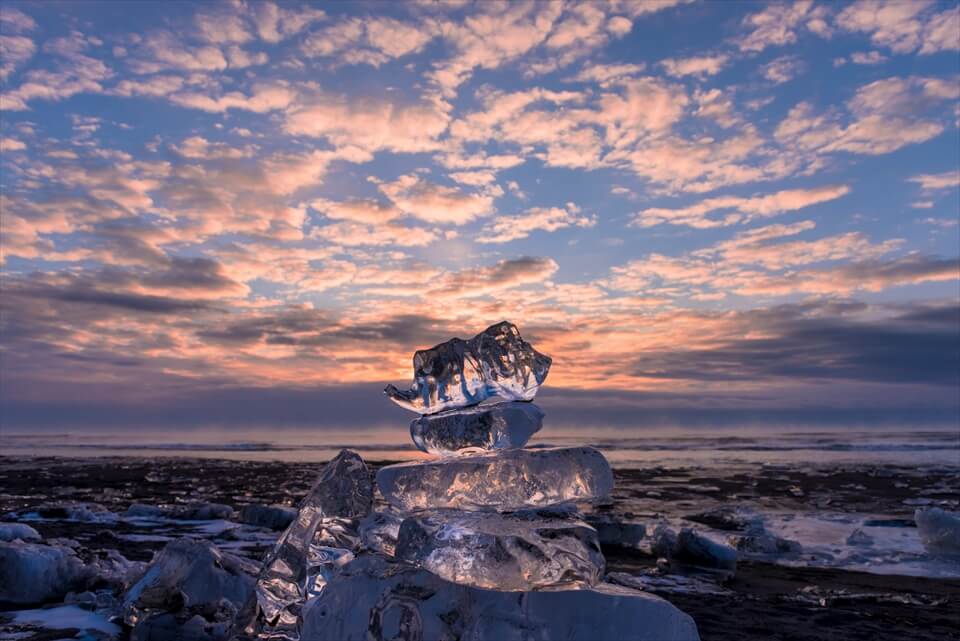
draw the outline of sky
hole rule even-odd
[[[0,6],[0,342],[0,428],[228,424],[358,425],[408,417],[380,395],[383,384],[410,381],[412,352],[506,319],[555,362],[541,396],[557,418],[585,425],[743,421],[951,423],[960,412],[960,3],[890,1],[760,3],[669,0],[590,2],[133,2],[4,2]]]

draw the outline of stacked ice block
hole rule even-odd
[[[385,466],[377,472],[375,489],[369,470],[357,454],[345,450],[329,463],[300,507],[299,515],[266,558],[257,584],[257,600],[240,619],[237,636],[307,640],[548,639],[646,639],[688,641],[698,639],[693,620],[663,600],[628,588],[603,583],[604,561],[595,530],[580,519],[576,505],[603,499],[613,488],[612,470],[600,452],[588,447],[525,449],[528,439],[541,428],[543,412],[531,402],[547,375],[552,361],[522,339],[515,325],[503,321],[468,340],[454,339],[414,355],[414,382],[408,391],[388,386],[385,393],[397,403],[420,414],[409,430],[416,446],[434,457],[426,461]]]

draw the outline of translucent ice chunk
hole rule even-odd
[[[736,550],[730,546],[712,539],[690,528],[682,528],[678,534],[666,526],[661,525],[656,528],[653,535],[652,551],[678,564],[720,571],[733,574],[736,569],[738,555]]]
[[[296,625],[299,610],[306,598],[318,594],[335,571],[359,546],[359,536],[356,531],[357,521],[369,513],[372,505],[373,489],[371,474],[360,456],[350,450],[343,450],[325,466],[317,482],[302,502],[296,517],[279,539],[265,560],[256,586],[257,598],[264,623],[271,626],[291,627]]]
[[[690,617],[665,600],[645,592],[603,583],[589,589],[537,591],[525,593],[480,589],[448,582],[426,571],[387,561],[383,557],[365,554],[350,563],[333,579],[320,597],[310,601],[304,609],[301,641],[384,641],[388,639],[424,640],[453,639],[464,641],[563,639],[567,641],[619,641],[628,637],[632,641],[699,641],[696,625]]]
[[[960,556],[960,513],[947,511],[939,508],[917,508],[914,516],[920,538],[925,548],[932,554]]]
[[[528,343],[522,339],[515,325],[505,321],[490,327],[469,340],[455,338],[426,350],[418,350],[413,357],[414,379],[409,390],[402,391],[389,384],[384,392],[398,405],[422,414],[432,414],[446,409],[474,405],[492,397],[498,397],[508,400],[532,400],[548,374],[552,359],[538,352]]]
[[[176,615],[182,621],[199,614],[209,624],[227,625],[252,592],[254,580],[250,574],[256,571],[256,566],[249,560],[221,551],[210,542],[180,539],[170,543],[157,554],[144,573],[126,592],[123,603],[124,622],[134,627],[133,638],[151,638],[146,630],[153,626],[150,620],[163,615]]]
[[[385,499],[391,504],[404,511],[450,508],[470,510],[493,510],[508,511],[532,507],[542,507],[569,501],[593,501],[606,496],[613,489],[613,476],[609,464],[599,451],[587,447],[531,450],[518,449],[466,457],[454,457],[419,463],[406,463],[382,467],[377,474],[377,483]]]
[[[405,519],[400,528],[396,552],[396,558],[416,564],[449,581],[481,588],[511,591],[527,591],[545,587],[594,585],[603,576],[604,562],[595,530],[580,520],[519,513],[504,515],[446,510],[418,513]]]
[[[395,549],[400,526],[403,520],[402,516],[392,511],[378,511],[372,513],[360,522],[359,530],[363,549],[367,551],[374,551],[392,557],[395,553]]]
[[[410,430],[413,441],[420,450],[434,454],[447,455],[471,449],[497,450],[523,447],[534,433],[540,430],[544,414],[536,405],[526,402],[505,403],[445,411],[440,413],[422,416],[411,423]]]

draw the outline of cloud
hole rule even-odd
[[[500,244],[528,237],[533,231],[542,231],[551,232],[561,229],[572,227],[592,227],[596,225],[597,220],[596,216],[582,215],[579,207],[572,203],[568,203],[564,208],[557,207],[545,208],[532,208],[519,215],[513,216],[498,216],[489,224],[483,228],[477,238],[475,242]]]
[[[253,23],[260,38],[269,43],[278,43],[287,38],[296,35],[312,23],[324,20],[326,16],[324,11],[309,6],[301,8],[280,6],[272,2],[261,1],[253,3],[249,6]]]
[[[893,287],[929,282],[946,282],[960,279],[960,259],[932,257],[915,254],[894,259],[858,261],[827,269],[812,270],[754,279],[744,283],[738,292],[744,295],[768,295],[777,296],[790,295],[800,292],[822,295],[846,294],[856,291],[880,291]]]
[[[436,232],[426,229],[391,223],[367,224],[352,222],[342,222],[314,228],[310,234],[311,238],[322,239],[334,244],[350,246],[384,246],[421,247],[429,245],[439,237]]]
[[[826,305],[806,304],[781,306],[768,309],[735,313],[730,326],[741,328],[708,346],[643,352],[636,358],[632,371],[636,376],[706,382],[804,380],[894,383],[913,387],[925,384],[955,386],[960,382],[955,364],[960,356],[959,310],[954,306],[931,308],[925,319],[920,310],[874,319],[833,312]]]
[[[84,53],[95,43],[80,32],[72,32],[70,36],[54,39],[44,45],[45,52],[51,54],[55,62],[54,69],[33,69],[23,74],[21,83],[17,88],[0,93],[0,110],[21,111],[29,109],[28,103],[35,100],[60,101],[80,93],[101,93],[104,89],[101,83],[115,74],[112,70],[100,60]],[[14,45],[13,58],[15,65],[25,52]],[[8,61],[0,69],[4,70]]]
[[[775,3],[767,5],[763,10],[745,17],[742,24],[748,32],[737,39],[737,45],[742,52],[758,53],[772,46],[781,46],[794,43],[797,39],[797,32],[803,27],[821,36],[829,34],[824,19],[824,7],[814,7],[812,0],[797,0],[791,3]]]
[[[136,96],[165,97],[181,89],[185,83],[182,77],[170,75],[158,75],[143,79],[122,79],[109,92],[115,95],[129,97]]]
[[[250,146],[242,148],[233,147],[225,143],[219,142],[212,142],[200,136],[192,136],[185,139],[178,145],[171,145],[171,149],[185,158],[198,159],[233,159],[252,157],[256,150]]]
[[[0,138],[0,152],[7,152],[22,151],[27,149],[27,145],[21,141],[13,138]]]
[[[960,86],[935,78],[913,76],[904,78],[896,77],[875,81],[861,87],[847,103],[847,115],[829,112],[818,114],[810,103],[802,102],[793,107],[777,127],[773,136],[781,143],[807,152],[828,153],[840,151],[859,154],[879,155],[889,153],[902,147],[932,139],[944,131],[944,125],[932,115],[941,102],[955,100],[960,96]]]
[[[859,0],[837,14],[836,25],[847,31],[868,33],[873,45],[886,47],[895,53],[905,54],[917,51],[923,55],[960,49],[960,8],[955,7],[939,12],[934,11],[944,5],[926,0],[918,0],[914,2],[900,2],[896,0]]]
[[[209,45],[188,45],[172,33],[165,31],[156,31],[144,37],[137,45],[138,56],[129,58],[127,63],[134,72],[140,74],[151,74],[168,70],[180,70],[194,72],[207,72],[222,71],[228,68],[228,61],[220,47]]]
[[[249,95],[239,92],[230,92],[218,97],[212,97],[205,94],[191,91],[171,94],[169,100],[179,106],[201,110],[213,113],[225,112],[230,109],[242,110],[260,113],[286,109],[293,101],[295,97],[295,92],[287,86],[280,84],[256,84]]]
[[[637,76],[646,69],[645,63],[628,63],[612,64],[588,63],[574,76],[566,80],[570,82],[596,83],[605,87],[609,86],[630,77]]]
[[[925,192],[929,192],[953,189],[960,187],[960,170],[956,170],[935,174],[922,174],[910,177],[906,180],[920,185]]]
[[[660,224],[685,225],[696,228],[722,227],[745,222],[760,217],[769,217],[837,199],[849,193],[850,189],[845,185],[833,185],[810,189],[785,190],[764,196],[742,197],[729,196],[710,198],[693,205],[679,209],[653,208],[646,209],[638,213],[630,223],[635,226],[648,227]],[[710,213],[735,210],[718,218],[711,218]]]
[[[321,30],[312,32],[302,41],[301,50],[309,57],[334,57],[337,64],[367,64],[377,67],[393,59],[418,52],[439,34],[439,26],[431,20],[422,20],[414,25],[388,16],[361,18],[346,18]]]
[[[803,62],[792,56],[782,56],[761,67],[761,72],[764,78],[777,85],[788,82],[804,71],[805,67]]]
[[[400,176],[396,181],[379,183],[378,188],[401,212],[429,223],[461,225],[493,213],[494,196],[489,193],[479,192],[467,193],[456,188],[431,183],[414,174]]]
[[[680,59],[666,59],[661,61],[659,65],[663,66],[667,74],[678,77],[691,75],[700,77],[714,75],[718,73],[726,66],[729,61],[729,56],[722,54],[716,55],[695,57]]]
[[[22,11],[8,4],[0,6],[0,31],[7,33],[19,33],[33,30],[37,28],[36,22],[29,16]]]
[[[559,267],[554,259],[541,257],[522,257],[518,258],[502,260],[491,266],[467,269],[454,272],[448,272],[427,288],[427,295],[444,298],[471,298],[488,295],[522,286],[542,283],[555,273]]]
[[[36,50],[36,46],[32,40],[25,36],[0,34],[0,72],[0,80],[5,80],[18,68],[31,59]]]
[[[408,103],[383,99],[348,99],[344,96],[310,95],[301,97],[286,111],[284,130],[291,135],[303,135],[326,139],[336,146],[352,146],[372,152],[386,150],[402,153],[412,153],[439,149],[437,139],[447,128],[450,118],[448,114],[449,106],[440,101],[430,100]]]
[[[194,17],[194,22],[199,38],[211,44],[245,43],[251,41],[254,37],[243,17],[228,10],[197,13]]]
[[[335,220],[341,220],[374,225],[392,221],[403,215],[403,211],[396,207],[383,204],[374,200],[359,200],[338,202],[321,199],[311,201],[311,206],[322,213],[328,218]]]

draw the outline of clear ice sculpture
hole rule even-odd
[[[306,599],[317,596],[339,567],[353,558],[360,546],[357,523],[370,512],[373,500],[373,486],[370,472],[360,455],[344,449],[325,466],[318,480],[301,504],[296,518],[281,536],[265,560],[257,581],[256,595],[264,626],[295,628],[301,607]]]
[[[480,589],[446,581],[429,572],[401,563],[394,563],[378,555],[362,554],[333,579],[321,596],[310,601],[304,609],[301,641],[322,641],[449,640],[469,641],[563,639],[568,641],[629,639],[633,641],[699,641],[696,625],[691,617],[663,599],[645,592],[606,583],[583,589],[518,592]]]
[[[475,405],[489,398],[498,397],[507,400],[532,400],[546,378],[552,362],[551,358],[538,352],[528,343],[522,339],[516,326],[505,320],[488,328],[469,340],[454,338],[429,349],[416,351],[413,359],[414,379],[409,390],[401,390],[390,384],[384,390],[392,401],[409,410],[423,414],[433,414],[447,409]]]
[[[577,518],[558,518],[557,514],[517,513],[506,515],[444,510],[416,513],[404,520],[400,527],[396,551],[396,558],[419,566],[448,581],[480,588],[508,591],[529,591],[542,588],[589,586],[596,584],[603,575],[605,565],[596,530]]]
[[[445,411],[420,417],[411,422],[410,429],[411,437],[418,449],[425,452],[445,456],[472,450],[487,450],[510,449],[523,447],[535,432],[540,430],[544,415],[538,406],[528,402],[507,402]]]
[[[385,500],[398,509],[406,511],[449,508],[468,510],[488,510],[507,511],[548,506],[571,501],[584,502],[595,501],[606,497],[613,489],[613,476],[609,464],[600,452],[590,447],[505,450],[472,456],[444,458],[426,462],[397,464],[383,467],[377,473],[377,484]]]

